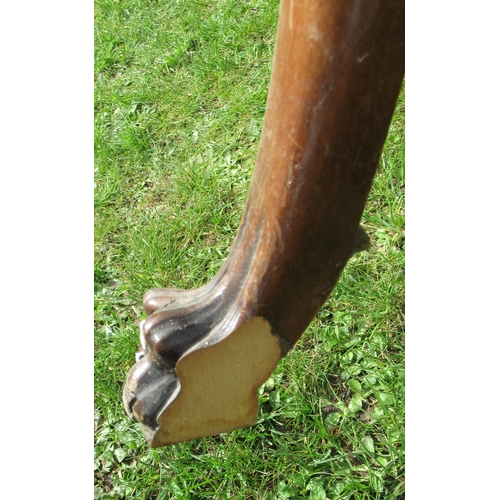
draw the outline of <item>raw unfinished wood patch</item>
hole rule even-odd
[[[257,389],[266,381],[274,370],[281,356],[279,338],[272,334],[270,324],[262,317],[255,317],[217,344],[204,348],[199,348],[181,358],[176,365],[176,371],[180,381],[181,389],[174,401],[165,409],[158,419],[160,427],[149,440],[151,446],[157,447],[230,431],[239,428],[253,425],[257,422],[258,410]]]

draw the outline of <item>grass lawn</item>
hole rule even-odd
[[[95,499],[172,499],[404,499],[405,436],[404,431],[404,247],[404,87],[402,91],[362,222],[372,241],[371,251],[356,255],[347,265],[335,290],[293,350],[280,363],[268,383],[260,391],[261,406],[257,426],[159,449],[149,449],[138,427],[125,414],[121,400],[122,387],[138,346],[138,323],[143,318],[142,295],[152,287],[195,288],[210,280],[226,258],[239,224],[255,162],[269,83],[279,5],[278,0],[155,1],[95,0],[95,334]]]

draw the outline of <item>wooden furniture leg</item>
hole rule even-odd
[[[256,392],[303,333],[331,292],[353,250],[361,216],[384,143],[404,74],[404,0],[282,0],[273,68],[259,152],[246,206],[235,242],[226,261],[214,279],[200,289],[192,290],[155,289],[145,293],[144,304],[148,317],[140,326],[141,349],[127,379],[122,397],[128,414],[140,423],[148,443],[154,447],[219,433],[254,424],[257,418],[258,406]]]

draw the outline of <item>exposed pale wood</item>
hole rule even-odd
[[[257,389],[269,378],[281,357],[281,348],[279,339],[272,334],[270,324],[262,318],[255,317],[217,344],[204,348],[195,349],[185,354],[176,364],[176,371],[182,388],[179,392],[158,417],[159,429],[153,433],[146,427],[146,433],[149,444],[155,447],[229,431],[241,427],[254,425],[257,421],[258,411]]]

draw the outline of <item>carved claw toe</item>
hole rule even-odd
[[[150,353],[133,366],[128,375],[126,384],[123,393],[123,400],[126,411],[129,417],[154,431],[158,426],[157,418],[166,404],[175,396],[179,389],[179,382],[174,370],[160,360],[155,356]]]
[[[195,290],[181,290],[170,288],[157,288],[148,291],[145,295],[143,301],[143,306],[147,314],[150,315],[160,310],[170,307],[182,306],[183,304],[192,300],[193,296],[199,293],[199,289]]]

